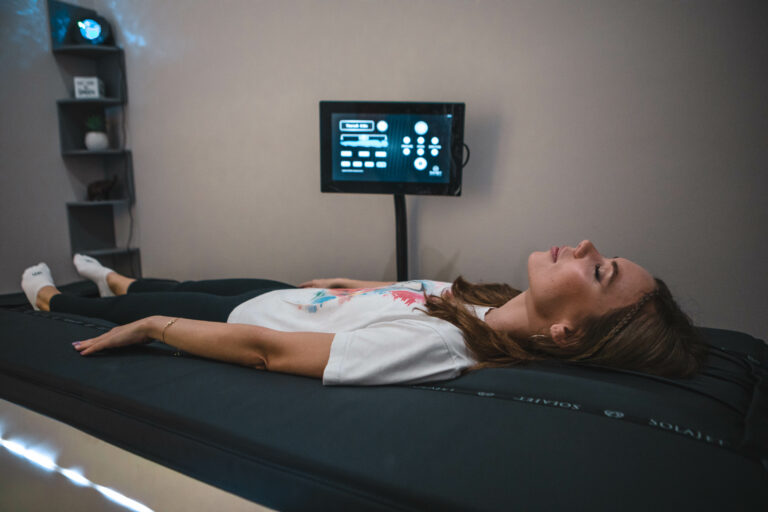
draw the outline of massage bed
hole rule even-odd
[[[591,366],[550,362],[512,368],[480,370],[450,381],[410,386],[364,387],[323,387],[319,380],[258,371],[183,354],[159,343],[105,352],[83,359],[70,343],[98,335],[111,327],[109,322],[73,315],[30,311],[21,293],[0,297],[0,398],[115,446],[254,503],[278,510],[607,510],[768,510],[768,345],[740,332],[704,328],[700,330],[713,348],[707,369],[691,380],[678,380]],[[95,294],[95,287],[82,282],[63,288],[70,293]],[[130,497],[151,507],[145,496]]]

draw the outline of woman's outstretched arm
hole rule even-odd
[[[116,327],[101,336],[73,344],[81,355],[88,355],[101,350],[149,342],[153,339],[163,340],[166,344],[195,355],[259,369],[320,378],[329,359],[331,344],[335,335],[331,333],[303,332],[285,332],[252,325],[202,321],[181,318],[172,323],[173,317],[153,316],[128,324]]]

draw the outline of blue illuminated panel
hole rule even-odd
[[[331,118],[331,143],[333,179],[338,181],[392,182],[411,183],[448,183],[451,162],[450,151],[452,114],[437,115],[421,114],[378,114],[356,113],[332,113]]]

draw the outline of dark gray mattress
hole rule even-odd
[[[451,381],[432,385],[355,388],[322,386],[319,380],[263,372],[188,356],[175,357],[169,348],[156,343],[82,358],[71,348],[71,342],[100,334],[110,323],[71,315],[0,309],[0,397],[67,423],[115,445],[255,502],[282,510],[678,510],[768,510],[768,348],[762,341],[734,331],[702,329],[714,348],[706,371],[692,380],[671,380],[609,369],[550,363],[517,368],[481,370]]]

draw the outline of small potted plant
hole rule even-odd
[[[87,131],[85,137],[85,145],[88,150],[95,151],[99,151],[107,149],[109,145],[107,134],[104,131],[104,125],[105,125],[103,117],[99,115],[92,115],[87,118],[86,123]]]

